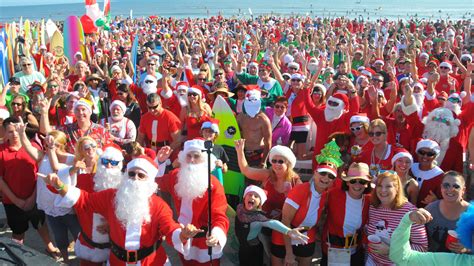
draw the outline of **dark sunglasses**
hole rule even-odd
[[[284,164],[285,161],[280,159],[281,160],[272,159],[271,162],[273,164],[280,164],[280,165]]]
[[[133,171],[129,171],[128,174],[129,177],[134,177],[138,175],[139,179],[145,179],[147,176],[143,173],[138,173]]]
[[[14,106],[21,106],[24,104],[22,103],[12,102],[11,105]]]
[[[370,132],[367,134],[371,137],[375,137],[373,136],[379,137],[384,134],[386,133],[384,132],[378,131],[380,132]]]
[[[311,93],[314,94],[322,95],[322,92],[318,90],[315,90]]]
[[[334,101],[329,101],[331,100],[327,101],[327,104],[330,106],[335,107],[339,106],[339,103]]]
[[[370,80],[373,80],[371,81],[379,82],[383,82],[383,80],[374,78]]]
[[[356,127],[352,127],[349,129],[353,132],[360,131],[362,128],[362,126],[358,126]]]
[[[337,177],[332,174],[327,172],[317,172],[322,176],[328,176],[328,178],[333,180]]]
[[[368,181],[361,179],[353,179],[348,182],[351,184],[355,184],[357,183],[362,185],[366,185],[368,182]]]
[[[154,82],[151,80],[145,80],[146,85],[147,84],[150,84]]]
[[[449,69],[449,67],[441,66],[440,69]]]
[[[298,69],[293,67],[289,67],[289,69],[291,69],[297,71]]]
[[[157,64],[151,63],[146,64],[149,66],[155,66]]]
[[[84,88],[84,86],[82,85],[77,85],[74,87],[74,91],[80,90]]]
[[[436,155],[436,153],[432,151],[428,151],[428,152],[421,150],[420,150],[416,152],[418,153],[418,154],[422,156],[432,157]]]
[[[154,106],[151,106],[147,105],[147,106],[149,110],[153,110],[158,108],[159,104],[158,104]]]
[[[30,63],[28,64],[22,64],[23,67],[29,66],[33,65]]]
[[[105,166],[110,163],[112,166],[116,166],[121,162],[119,161],[111,160],[109,159],[101,158],[101,164]]]
[[[223,75],[223,73],[215,73],[214,77],[215,75],[215,77]]]
[[[461,103],[461,100],[458,98],[454,98],[450,97],[452,98],[448,98],[448,102],[449,101],[453,103]]]
[[[299,79],[291,79],[292,82],[298,82],[302,80]]]
[[[456,190],[458,190],[462,187],[460,185],[455,183],[456,184],[452,184],[445,182],[446,183],[442,183],[442,187],[445,189],[450,189],[452,188]]]
[[[196,97],[200,94],[193,92],[191,92],[186,95],[189,97]]]
[[[199,81],[206,81],[206,78],[198,78]]]

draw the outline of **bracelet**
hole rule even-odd
[[[65,185],[64,183],[58,188],[55,189],[58,191],[62,191],[64,189]]]

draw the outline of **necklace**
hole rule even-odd
[[[372,149],[371,157],[370,172],[372,176],[377,176],[380,170],[380,167],[379,162],[383,160],[386,154],[388,148],[388,144],[387,143],[383,151],[381,158],[378,158],[376,162],[375,155],[375,146],[373,150]]]

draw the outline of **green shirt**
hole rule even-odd
[[[403,266],[421,265],[442,266],[448,265],[451,266],[461,266],[474,265],[474,255],[468,254],[443,253],[441,252],[425,252],[413,251],[410,246],[409,240],[412,223],[409,217],[409,213],[407,213],[400,222],[398,226],[391,236],[390,251],[390,259],[398,265]]]

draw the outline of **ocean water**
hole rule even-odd
[[[373,20],[381,18],[400,19],[408,19],[412,17],[435,19],[441,18],[446,19],[452,19],[471,18],[474,13],[474,0],[333,0],[329,1],[307,0],[288,0],[284,1],[266,0],[180,0],[176,1],[162,0],[111,0],[111,12],[113,16],[117,15],[128,16],[133,9],[133,17],[140,17],[154,15],[169,17],[206,17],[221,14],[225,16],[243,16],[250,17],[249,7],[254,15],[267,14],[277,14],[286,16],[295,15],[313,15],[326,17],[343,16],[354,18],[363,18],[367,20]],[[57,20],[62,20],[71,15],[82,16],[85,12],[84,3],[67,3],[69,0],[64,0],[65,4],[6,6],[0,1],[0,22],[6,22],[19,21],[20,15],[25,19],[35,20],[43,18]]]

